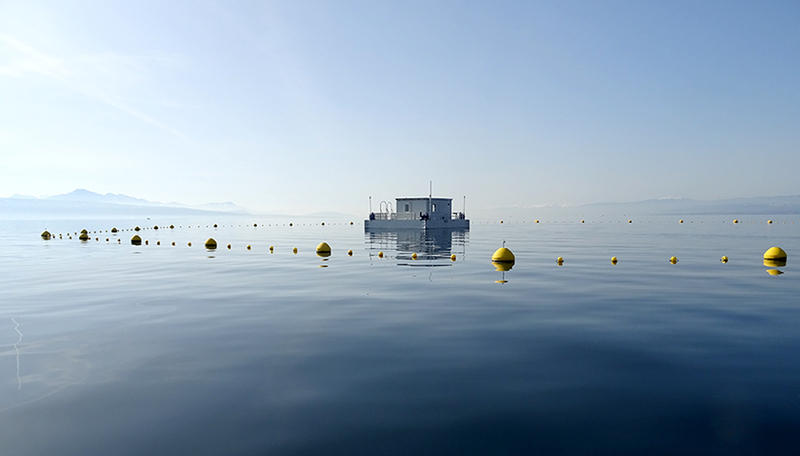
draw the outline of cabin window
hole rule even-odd
[[[436,212],[436,204],[432,204],[432,212]]]
[[[409,204],[405,204],[405,212],[409,212],[410,209]]]

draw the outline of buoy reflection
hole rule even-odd
[[[785,259],[765,259],[763,260],[763,264],[764,266],[773,268],[778,267],[782,267],[786,266],[787,262],[788,261],[784,258]]]
[[[495,281],[495,283],[504,284],[508,282],[505,278],[505,273],[513,268],[515,262],[499,262],[493,261],[492,264],[495,268],[495,270],[501,272],[501,279]]]

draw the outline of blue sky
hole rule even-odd
[[[470,208],[637,200],[662,197],[713,198],[800,193],[800,26],[800,2],[646,2],[642,1],[528,2],[338,2],[308,1],[274,2],[45,2],[0,0],[0,195],[64,193],[79,187],[158,200],[194,203],[231,200],[253,209],[295,213],[325,210],[364,212],[369,194],[378,200],[426,193],[429,178],[438,196],[467,197]]]

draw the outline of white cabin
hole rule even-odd
[[[451,217],[452,199],[446,198],[396,198],[396,217],[399,219],[420,219],[423,215],[428,214],[430,219],[438,218],[443,220]]]

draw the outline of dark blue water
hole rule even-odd
[[[764,218],[705,216],[634,219],[557,220],[475,223],[468,233],[364,233],[361,221],[294,220],[223,218],[156,220],[3,221],[0,227],[0,442],[3,455],[157,454],[796,454],[800,415],[800,289],[792,254],[800,251],[799,216],[776,217],[770,226]],[[150,245],[130,246],[132,232],[92,233],[92,241],[40,239],[42,229],[60,233],[172,224],[177,228],[140,231]],[[772,276],[760,260],[764,250],[778,244],[789,253],[789,263]],[[518,259],[510,272],[496,271],[488,259],[504,239]],[[316,257],[313,246],[324,239],[334,248],[330,258]],[[201,246],[208,236],[216,237],[220,248],[209,252]]]

